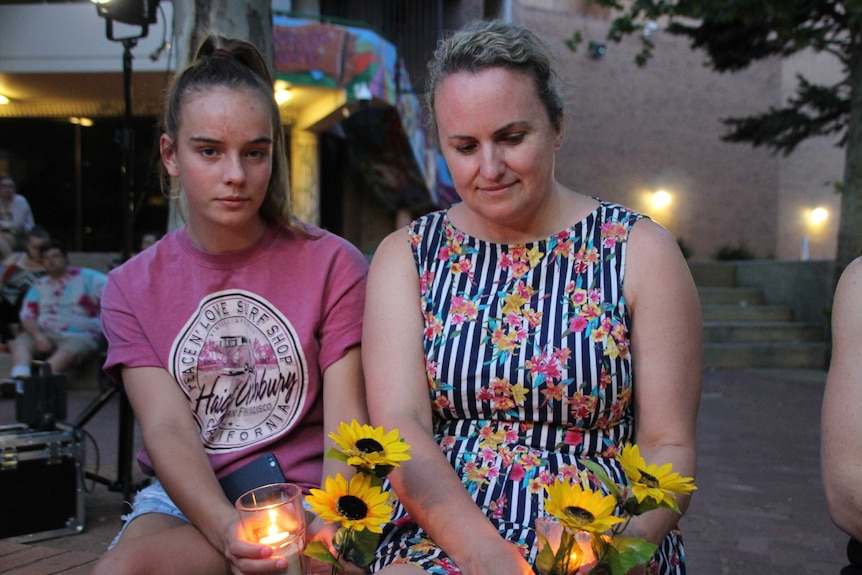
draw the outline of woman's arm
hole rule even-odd
[[[406,234],[402,229],[382,241],[374,257],[369,275],[364,323],[362,356],[365,371],[369,414],[373,425],[398,430],[411,447],[411,460],[404,463],[389,475],[396,494],[412,517],[467,575],[525,575],[533,571],[513,545],[506,542],[469,496],[457,475],[443,455],[433,437],[431,410],[422,339],[424,328],[419,299],[419,281]]]
[[[702,363],[702,314],[695,286],[688,267],[674,239],[666,230],[649,220],[642,220],[633,227],[629,240],[624,281],[624,294],[629,305],[632,321],[630,339],[634,372],[635,439],[647,464],[673,463],[673,470],[684,476],[694,477],[696,472],[696,421],[701,389]],[[658,544],[677,523],[679,515],[669,510],[655,510],[632,520],[629,533]],[[680,496],[678,502],[681,512],[686,511],[690,496]]]
[[[832,352],[822,408],[821,464],[826,497],[831,518],[837,527],[854,538],[862,541],[862,440],[862,323],[862,257],[851,263],[843,273],[837,286],[832,309]]]

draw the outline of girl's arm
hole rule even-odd
[[[214,548],[233,564],[235,573],[273,572],[279,567],[286,568],[286,562],[267,559],[272,553],[269,546],[245,542],[241,538],[241,528],[238,514],[223,493],[204,450],[196,423],[189,411],[187,401],[173,377],[163,368],[150,367],[122,368],[122,376],[126,392],[140,426],[143,442],[158,477],[172,500]]]

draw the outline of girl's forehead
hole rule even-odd
[[[243,129],[259,130],[263,127],[271,129],[271,109],[262,96],[250,90],[219,87],[189,94],[182,102],[182,109],[179,119],[178,130],[190,129],[194,131],[205,127],[217,131]]]

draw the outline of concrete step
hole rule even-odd
[[[725,304],[702,304],[703,322],[718,321],[759,321],[763,322],[776,321],[792,321],[792,308],[785,306]]]
[[[823,327],[819,324],[797,322],[775,321],[712,321],[703,323],[703,340],[710,343],[757,342],[761,343],[778,342],[784,343],[791,342],[822,342],[825,338]]]
[[[689,267],[695,283],[699,287],[735,287],[736,281],[737,268],[735,262],[703,261],[689,262]]]
[[[782,368],[805,369],[827,369],[827,344],[823,342],[785,343],[752,343],[704,343],[704,352],[703,365],[704,369],[715,368]]]
[[[748,305],[760,305],[764,304],[764,297],[763,292],[760,288],[752,287],[700,287],[697,289],[701,304],[725,304]]]

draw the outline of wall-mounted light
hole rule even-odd
[[[6,105],[10,103],[10,99],[6,96],[2,94],[0,94],[0,105]]]
[[[666,190],[660,189],[652,193],[651,200],[651,204],[654,209],[661,209],[665,208],[670,205],[672,201],[672,197],[670,193]]]
[[[808,216],[809,222],[813,225],[817,225],[821,224],[827,220],[829,215],[828,210],[823,207],[816,207],[810,211]]]
[[[89,118],[85,117],[70,117],[69,122],[74,125],[79,125],[83,127],[93,127],[93,120]]]
[[[274,96],[276,101],[279,106],[285,105],[292,97],[292,92],[291,92],[288,84],[281,80],[275,81],[274,90]]]

